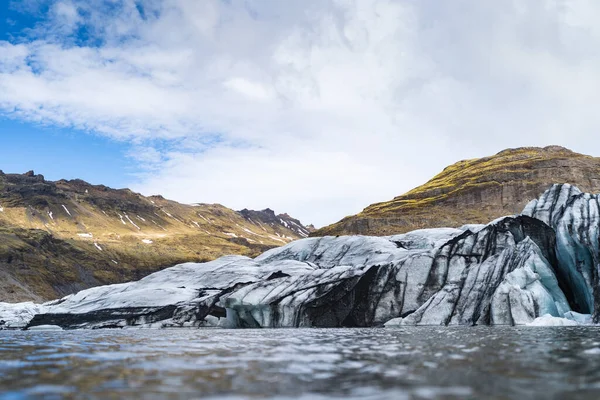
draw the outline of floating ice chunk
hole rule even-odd
[[[59,326],[55,325],[41,325],[37,326],[34,326],[27,329],[29,331],[61,331],[64,329]]]
[[[578,326],[579,324],[575,321],[565,318],[555,317],[549,314],[546,314],[537,318],[531,322],[526,324],[526,326]]]

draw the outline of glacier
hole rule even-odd
[[[600,196],[581,192],[578,188],[568,184],[558,184],[553,186],[538,199],[531,202],[526,206],[522,214],[538,219],[554,229],[556,233],[556,252],[558,260],[556,274],[562,283],[566,295],[572,299],[573,306],[579,311],[585,314],[593,314],[593,322],[598,323],[600,319],[600,288],[598,282],[598,270],[600,266],[600,253],[599,249],[600,239]]]
[[[51,326],[66,329],[202,327],[253,328],[406,326],[411,325],[526,325],[535,326],[588,324],[599,320],[600,290],[598,286],[600,209],[599,196],[583,193],[571,185],[554,185],[539,198],[529,203],[521,215],[500,218],[486,225],[468,225],[458,228],[425,229],[388,237],[351,236],[306,238],[266,252],[254,259],[242,256],[228,256],[206,263],[184,263],[155,273],[135,282],[97,287],[42,304],[27,303],[13,304],[0,303],[0,329],[27,329]]]

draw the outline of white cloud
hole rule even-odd
[[[150,146],[137,145],[130,150],[127,155],[131,158],[137,161],[141,164],[141,168],[150,171],[154,171],[159,168],[163,160],[162,153],[155,148]]]
[[[70,1],[66,1],[62,0],[64,1],[59,1],[53,4],[51,8],[51,13],[54,20],[55,25],[60,28],[64,29],[67,33],[71,33],[77,26],[81,19],[77,7]]]
[[[219,202],[234,208],[271,208],[297,216],[306,222],[330,223],[365,206],[398,195],[432,176],[446,165],[459,159],[486,155],[511,146],[561,144],[583,152],[600,154],[600,143],[594,140],[600,119],[595,107],[599,102],[600,32],[593,17],[600,12],[600,4],[589,0],[517,0],[501,2],[489,0],[458,0],[453,2],[376,0],[244,1],[148,0],[141,9],[131,0],[120,0],[107,9],[105,1],[62,0],[54,2],[47,21],[36,30],[37,36],[19,44],[0,42],[0,109],[12,117],[92,131],[132,143],[132,154],[148,172],[131,183],[135,189],[190,202]],[[82,25],[92,38],[88,46],[73,34]]]
[[[232,78],[224,82],[224,86],[229,89],[233,90],[247,97],[252,99],[263,100],[268,100],[272,98],[272,94],[270,90],[266,89],[262,84],[250,81],[246,79],[242,78]]]

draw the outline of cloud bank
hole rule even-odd
[[[512,146],[560,144],[585,153],[600,154],[600,141],[595,139],[600,122],[597,106],[600,102],[600,28],[594,16],[600,15],[600,3],[590,0],[457,0],[452,2],[395,0],[307,0],[299,1],[185,0],[63,0],[57,1],[31,0],[21,4],[27,11],[43,15],[38,25],[18,39],[0,43],[0,109],[3,114],[21,120],[65,126],[131,143],[131,153],[146,173],[132,178],[132,188],[146,194],[158,193],[183,202],[218,202],[237,209],[270,207],[320,225],[331,223],[374,202],[386,200],[425,181],[446,165],[461,159],[488,155]]]

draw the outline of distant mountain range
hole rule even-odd
[[[81,180],[48,181],[31,171],[25,174],[6,174],[0,171],[0,301],[46,300],[60,297],[89,287],[138,279],[153,272],[178,263],[192,261],[197,262],[208,261],[227,254],[256,255],[268,249],[286,244],[296,239],[307,237],[313,229],[286,214],[276,215],[270,208],[262,211],[243,210],[238,212],[217,204],[182,204],[156,196],[146,197],[126,189],[115,190],[102,185],[92,185]]]
[[[146,197],[126,189],[115,190],[101,185],[92,185],[80,180],[50,182],[32,172],[24,174],[5,174],[0,171],[0,301],[44,300],[57,298],[89,287],[138,279],[151,273],[182,262],[206,262],[228,254],[255,256],[269,249],[309,236],[369,235],[378,236],[399,234],[422,228],[457,227],[467,224],[484,224],[499,217],[520,213],[529,201],[537,198],[554,184],[572,184],[589,193],[600,193],[600,158],[583,155],[558,146],[541,148],[522,148],[505,150],[491,157],[461,161],[446,168],[427,183],[389,201],[371,205],[358,214],[316,231],[286,214],[277,215],[270,209],[259,211],[247,210],[235,211],[220,205],[199,204],[185,205],[156,196]]]
[[[389,201],[370,205],[359,214],[347,217],[336,223],[313,232],[311,236],[342,235],[390,235],[403,233],[422,228],[457,227],[466,224],[481,224],[506,215],[518,214],[530,200],[538,198],[542,193],[554,184],[568,183],[576,186],[585,192],[600,193],[600,158],[579,154],[562,147],[550,146],[543,148],[530,147],[505,150],[491,157],[461,161],[446,168],[427,183]]]

